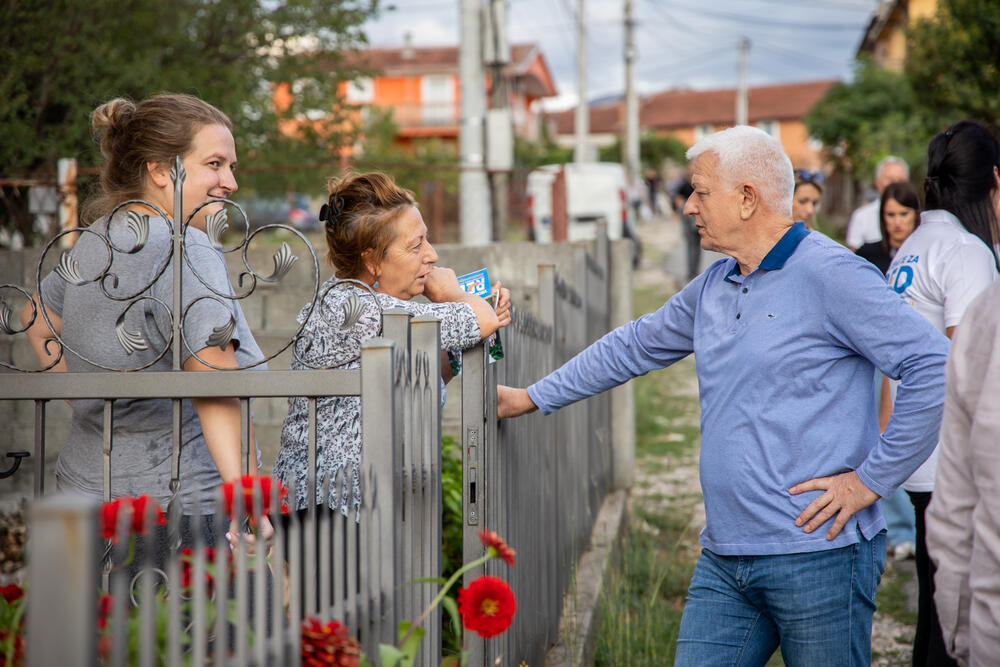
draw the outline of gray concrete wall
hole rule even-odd
[[[575,248],[569,244],[541,245],[525,242],[496,244],[472,248],[455,245],[438,245],[439,265],[453,268],[459,275],[487,266],[492,281],[499,280],[512,291],[513,304],[537,316],[538,265],[555,263],[558,274],[568,277],[574,275]],[[293,244],[293,252],[301,258],[278,285],[259,282],[254,293],[241,302],[251,328],[265,354],[271,354],[287,343],[297,328],[296,315],[313,294],[314,278],[312,258]],[[33,450],[34,405],[24,401],[0,401],[0,469],[4,468],[7,452],[22,449]],[[254,402],[255,425],[265,471],[270,470],[278,450],[281,426],[286,410],[286,399],[261,399]],[[631,270],[627,241],[612,242],[612,324],[619,324],[631,318]],[[47,489],[54,488],[52,469],[68,430],[71,409],[64,402],[54,401],[47,403],[46,448]],[[34,291],[39,250],[31,249],[19,252],[0,251],[0,284],[15,283]],[[613,411],[616,446],[632,452],[633,423],[630,386],[617,390]],[[37,365],[25,337],[0,335],[0,360],[36,369]],[[0,500],[29,494],[33,483],[30,457],[20,473],[0,482]],[[448,387],[449,400],[445,409],[444,433],[459,433],[460,377]],[[248,260],[259,273],[269,274],[277,244],[264,242],[247,253]],[[234,286],[245,267],[239,253],[226,255]],[[317,246],[321,285],[332,273],[325,263],[322,246]],[[287,350],[268,364],[273,369],[288,368],[291,353]],[[631,466],[631,456],[616,457],[616,488],[619,484],[619,467]],[[0,368],[0,382],[17,382],[18,375]],[[49,251],[43,276],[59,258],[59,251]],[[25,302],[11,303],[16,317]],[[592,251],[591,244],[579,244]]]

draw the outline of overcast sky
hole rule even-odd
[[[750,85],[849,77],[857,45],[878,4],[877,0],[633,0],[637,43],[636,82],[641,95],[677,87],[701,89],[735,87],[737,81],[738,44],[741,34],[751,40],[747,72]],[[575,103],[577,90],[576,71],[576,12],[579,0],[507,0],[509,41],[538,43],[553,74],[560,96],[545,106],[553,108]],[[383,0],[383,12],[365,26],[372,46],[400,46],[408,30],[416,46],[457,45],[460,0]],[[588,100],[624,92],[623,37],[624,0],[586,0]]]

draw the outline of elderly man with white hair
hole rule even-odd
[[[677,641],[676,665],[764,665],[779,646],[788,665],[858,665],[870,663],[872,618],[886,551],[885,524],[876,500],[896,488],[932,452],[942,413],[947,339],[891,291],[880,271],[842,246],[792,220],[793,169],[779,143],[758,129],[742,126],[709,135],[688,151],[694,189],[683,210],[695,218],[704,248],[727,254],[657,310],[610,332],[553,373],[526,389],[498,388],[498,415],[511,418],[540,408],[546,414],[695,353],[701,405],[700,475],[707,521],[699,539],[703,548],[691,582]],[[879,435],[873,382],[875,368],[900,381],[897,409],[884,433]]]

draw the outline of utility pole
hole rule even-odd
[[[634,40],[633,0],[625,0],[625,16],[624,20],[625,38],[624,56],[625,60],[625,117],[624,158],[627,181],[632,189],[636,190],[641,176],[640,165],[639,118],[638,98],[634,80],[635,45]]]
[[[491,86],[487,124],[486,161],[491,192],[492,212],[492,239],[499,241],[505,240],[509,213],[508,199],[510,173],[513,168],[513,130],[504,68],[510,63],[510,53],[506,29],[506,9],[505,0],[490,0],[489,17],[484,61],[490,72]]]
[[[736,125],[746,125],[748,121],[748,111],[747,88],[746,73],[747,57],[750,45],[750,41],[745,36],[741,36],[739,44],[739,54],[738,87],[736,105]]]
[[[488,245],[491,240],[491,217],[490,195],[484,157],[484,134],[486,101],[482,55],[482,13],[483,5],[481,0],[461,0],[461,30],[459,56],[461,112],[460,137],[460,191],[459,195],[460,239],[463,245]]]
[[[587,74],[586,59],[585,10],[585,0],[578,0],[577,17],[577,33],[578,37],[577,48],[577,75],[579,100],[576,108],[575,123],[575,139],[574,162],[582,162],[590,160],[587,142],[589,134],[589,109],[587,103],[586,78]]]

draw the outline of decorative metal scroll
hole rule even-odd
[[[52,359],[41,368],[24,368],[0,359],[0,366],[19,372],[41,372],[54,368],[69,352],[96,368],[118,372],[133,372],[151,367],[167,354],[179,332],[180,343],[204,365],[220,370],[246,370],[270,361],[291,347],[294,358],[307,368],[335,368],[357,361],[358,357],[332,367],[314,366],[302,358],[313,342],[301,336],[306,323],[318,307],[318,316],[324,316],[321,304],[331,289],[355,286],[362,290],[361,297],[353,288],[341,323],[346,329],[354,325],[366,310],[367,291],[381,315],[382,308],[373,289],[357,280],[334,280],[320,295],[320,276],[318,255],[302,232],[287,224],[267,224],[252,231],[246,211],[233,200],[212,198],[201,203],[182,220],[182,207],[175,205],[173,217],[152,202],[140,199],[124,201],[112,210],[104,224],[63,230],[44,246],[35,270],[36,285],[41,286],[43,265],[51,250],[60,246],[63,238],[75,233],[77,240],[88,235],[98,241],[105,254],[98,266],[81,266],[72,249],[63,252],[53,270],[60,279],[73,286],[96,284],[106,299],[124,304],[114,326],[114,339],[106,343],[118,346],[129,356],[144,351],[143,362],[131,367],[117,367],[102,363],[71,347],[53,324],[40,289],[36,295],[21,285],[0,284],[0,332],[9,336],[24,334],[41,319],[47,327],[44,349]],[[231,311],[231,304],[251,296],[259,282],[274,284],[285,278],[299,259],[286,241],[272,254],[272,267],[253,267],[248,254],[253,242],[276,230],[292,235],[303,243],[311,260],[313,296],[296,331],[277,349],[258,361],[234,368],[221,368],[199,356],[197,351],[207,347],[225,347],[235,335],[237,323],[234,316],[214,329],[205,341],[188,341],[185,336],[185,322],[195,304],[204,300],[217,302]],[[207,281],[190,251],[191,239],[188,228],[205,207],[222,206],[206,215],[204,231],[212,248],[222,255],[239,252],[243,266],[231,293]],[[152,295],[153,286],[164,277],[174,258],[177,234],[180,238],[181,262],[209,293],[187,303],[181,313],[175,313],[170,305]],[[147,282],[124,289],[122,277],[114,272],[117,255],[132,255],[148,247],[154,225],[164,225],[172,242],[162,257],[150,258],[156,263]],[[154,350],[148,334],[126,326],[126,315],[138,305],[161,310],[170,323],[162,348]],[[230,227],[229,207],[235,208],[244,230],[232,247],[224,245],[224,234]],[[171,171],[175,192],[181,192],[187,174],[178,156]],[[25,301],[26,325],[14,308],[14,304]],[[130,242],[122,245],[122,225]],[[175,294],[182,287],[174,283]]]

